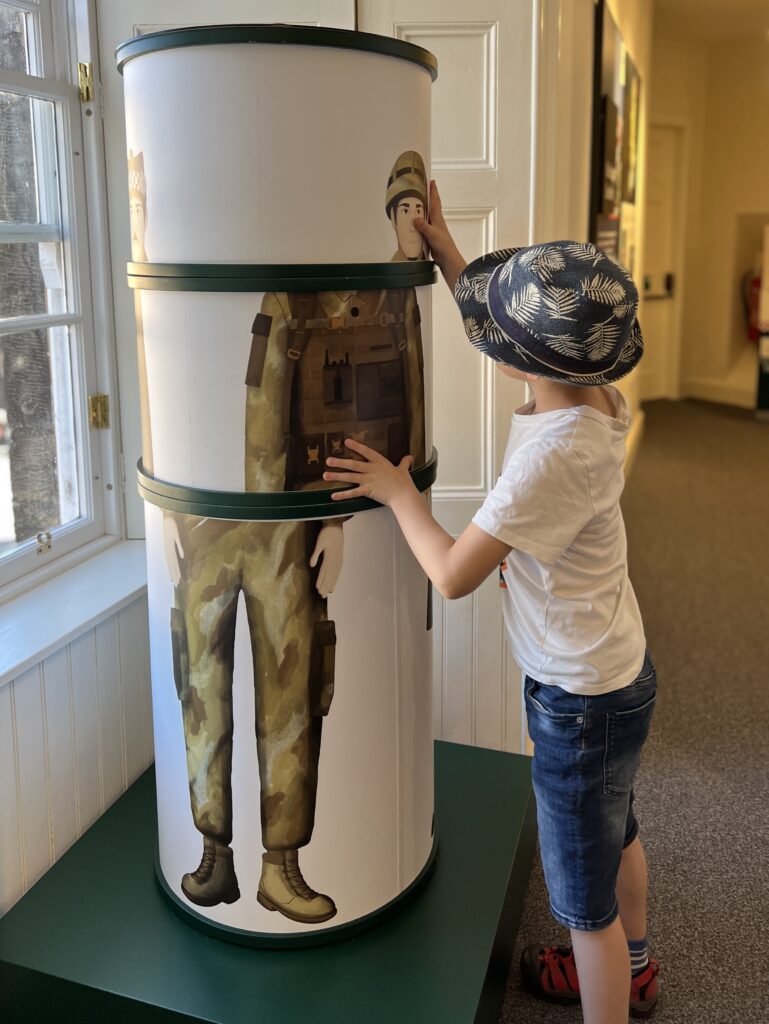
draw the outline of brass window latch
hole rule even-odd
[[[36,542],[36,553],[39,555],[51,550],[52,546],[52,536],[50,531],[46,530],[37,533],[35,538]]]

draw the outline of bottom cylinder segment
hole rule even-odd
[[[301,937],[353,923],[384,908],[412,886],[430,860],[433,847],[433,753],[431,699],[431,602],[428,582],[387,509],[359,513],[344,523],[224,521],[183,515],[146,504],[149,609],[159,833],[158,863],[166,887],[179,903],[212,924],[265,936]],[[341,561],[339,580],[327,600],[321,595],[324,557],[329,573]],[[315,569],[308,564],[320,539],[323,552]]]

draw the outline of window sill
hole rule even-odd
[[[132,602],[146,592],[145,541],[134,540],[120,542],[3,605],[0,611],[0,687],[86,631]]]

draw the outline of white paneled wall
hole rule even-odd
[[[146,598],[142,596],[0,688],[0,914],[4,913],[54,863],[153,760],[153,743]]]
[[[520,670],[510,657],[502,619],[499,585],[495,573],[474,593],[460,600],[447,601],[436,592],[434,596],[434,655],[433,708],[434,736],[444,740],[515,752],[524,751],[526,742],[525,724],[522,719]]]

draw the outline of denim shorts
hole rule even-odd
[[[639,829],[633,810],[633,784],[644,742],[648,734],[656,697],[656,673],[648,651],[641,671],[633,682],[618,690],[597,696],[578,696],[556,686],[525,677],[525,699],[529,732],[535,747],[532,770],[542,863],[553,916],[567,927],[582,930],[597,930],[609,926],[618,914],[615,886],[622,850],[634,840]]]

